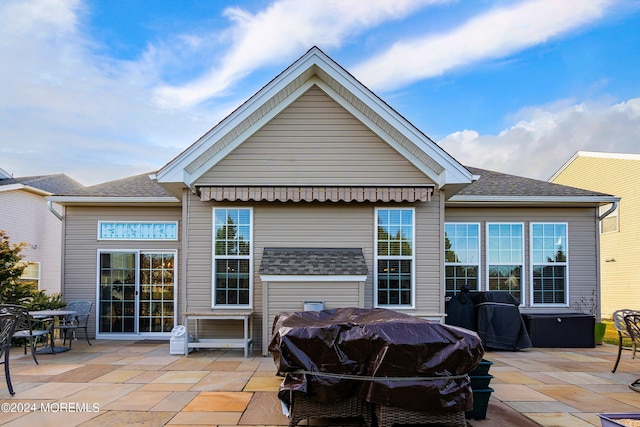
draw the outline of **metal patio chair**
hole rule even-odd
[[[72,334],[69,338],[70,343],[68,348],[71,348],[73,339],[75,336],[76,329],[84,329],[85,337],[89,345],[91,345],[88,335],[88,323],[93,303],[94,302],[86,300],[88,301],[72,301],[67,304],[66,309],[71,311],[75,311],[76,315],[69,315],[62,319],[61,320],[60,324],[54,328],[61,330],[63,341],[63,345],[66,344],[67,335],[68,331]]]
[[[17,324],[17,320],[15,315],[8,313],[2,313],[0,316],[0,360],[0,364],[4,364],[5,376],[7,387],[10,394],[14,395],[15,393],[13,389],[10,376],[9,361],[9,356],[12,338]]]
[[[50,338],[52,353],[54,344],[53,331],[53,319],[48,318],[40,319],[34,319],[29,313],[27,308],[21,305],[7,304],[0,304],[0,313],[8,313],[16,316],[16,326],[13,334],[13,338],[23,340],[24,344],[24,350],[25,354],[28,345],[31,350],[31,354],[36,364],[39,364],[36,357],[36,349],[38,341],[43,337],[46,343]]]
[[[619,337],[619,341],[618,352],[616,360],[613,368],[611,372],[614,373],[616,372],[620,359],[623,348],[623,339],[630,339],[631,337],[627,328],[627,324],[625,322],[625,317],[629,315],[640,315],[640,310],[626,309],[620,309],[613,313],[614,326],[618,333]],[[636,346],[636,341],[632,339],[632,358],[635,358]]]

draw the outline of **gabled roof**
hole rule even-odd
[[[55,174],[51,175],[46,175],[22,177],[9,177],[0,179],[0,191],[7,191],[21,189],[43,195],[49,195],[67,192],[75,189],[84,188],[82,184],[76,181],[64,174]]]
[[[588,157],[604,159],[631,160],[634,161],[640,161],[640,154],[623,153],[603,152],[581,151],[577,151],[563,166],[550,177],[548,181],[552,182],[572,163],[579,157]]]
[[[472,182],[473,176],[468,170],[367,88],[317,47],[313,47],[305,54],[187,149],[158,171],[155,178],[163,184],[182,183],[193,188],[195,182],[227,155],[314,85],[320,88],[419,169],[441,188],[447,185],[466,185]]]
[[[502,204],[517,205],[571,204],[584,203],[596,205],[617,202],[619,198],[606,194],[543,181],[471,167],[467,167],[472,173],[478,177],[477,181],[461,190],[447,201],[447,205],[459,204],[488,205]]]
[[[159,184],[150,178],[150,174],[146,173],[87,187],[72,189],[48,198],[50,200],[63,204],[108,203],[106,204],[151,203],[180,203],[177,199]]]

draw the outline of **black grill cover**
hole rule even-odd
[[[275,319],[269,349],[280,375],[285,376],[280,393],[281,400],[286,400],[289,390],[305,391],[310,399],[325,402],[334,402],[356,395],[372,403],[383,404],[410,409],[433,412],[470,410],[472,406],[472,393],[468,373],[478,366],[484,354],[480,338],[472,331],[419,318],[386,309],[341,308],[333,310],[281,313]]]

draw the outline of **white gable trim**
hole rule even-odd
[[[468,170],[402,117],[319,49],[314,47],[190,147],[160,170],[156,175],[159,183],[182,182],[193,188],[193,183],[259,129],[297,99],[314,84],[318,86],[420,170],[440,187],[450,184],[470,184],[473,180],[473,176]],[[416,150],[433,160],[443,169],[439,172],[435,171],[423,162],[409,149],[401,145],[379,125],[360,111],[347,99],[322,79],[323,74],[332,79],[341,87],[369,108],[384,121],[415,145]],[[293,85],[293,90],[238,135],[233,135],[233,142],[223,147],[190,173],[187,168],[213,147],[219,140],[239,126],[253,114],[286,89],[288,85]]]
[[[52,193],[30,186],[22,184],[10,184],[8,185],[0,186],[0,192],[5,192],[22,190],[39,195],[44,196],[48,196],[52,194]]]
[[[199,178],[244,142],[261,128],[304,94],[307,90],[313,86],[313,82],[307,81],[288,96],[281,102],[258,120],[251,126],[237,136],[233,144],[229,144],[222,149],[193,172],[189,175],[185,169],[185,184],[190,186]],[[217,134],[207,138],[209,140],[217,136],[222,136]]]

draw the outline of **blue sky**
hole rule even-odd
[[[0,140],[0,167],[15,176],[64,173],[87,185],[156,170],[177,155],[315,44],[464,165],[546,180],[578,150],[640,153],[640,0],[279,0],[267,1],[153,0],[6,0],[0,3]]]

